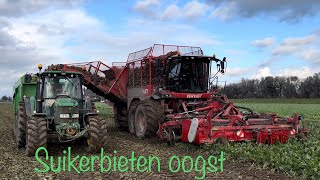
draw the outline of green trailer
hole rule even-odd
[[[26,128],[27,116],[25,107],[24,98],[29,97],[35,97],[36,95],[38,77],[39,76],[30,74],[26,74],[19,78],[19,79],[15,84],[14,88],[13,89],[14,92],[13,97],[13,106],[15,118],[14,125],[14,132],[16,137],[16,141],[19,148],[24,147],[26,144]]]

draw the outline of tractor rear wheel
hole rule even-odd
[[[27,118],[24,104],[22,103],[20,103],[18,107],[18,110],[17,115],[15,119],[15,124],[14,126],[16,141],[18,148],[20,148],[25,147],[26,143],[26,128]]]
[[[138,138],[150,137],[156,135],[160,123],[164,122],[165,118],[165,115],[164,110],[160,103],[154,100],[149,99],[143,101],[137,106],[135,114],[135,121],[134,125],[135,129],[135,133]]]
[[[89,136],[87,140],[89,146],[88,150],[91,152],[99,152],[101,148],[105,148],[107,144],[107,138],[108,140],[107,133],[107,121],[104,119],[100,117],[95,117],[93,116],[88,118],[90,130],[90,132]]]
[[[27,122],[26,144],[26,152],[27,156],[34,156],[36,151],[39,147],[43,147],[46,148],[47,146],[47,123],[45,118],[40,117],[36,117],[32,116]]]
[[[133,101],[135,102],[131,102],[130,107],[128,113],[128,125],[130,133],[135,133],[135,127],[134,129],[135,124],[134,126],[135,122],[135,114],[137,106],[140,103],[137,101]]]

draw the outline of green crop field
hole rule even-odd
[[[113,116],[113,109],[112,107],[107,105],[103,103],[97,102],[99,103],[95,103],[95,106],[99,112],[100,115],[106,118],[112,118]]]
[[[252,108],[255,112],[264,113],[270,113],[274,112],[279,114],[281,116],[291,116],[295,113],[303,114],[305,118],[301,123],[310,131],[306,141],[290,140],[287,144],[265,145],[260,145],[252,143],[233,143],[229,145],[215,145],[202,148],[203,153],[217,153],[217,151],[224,151],[228,157],[240,162],[240,167],[242,163],[251,163],[260,167],[269,169],[273,171],[279,171],[284,172],[299,179],[320,179],[320,103],[319,99],[312,100],[306,99],[254,99],[250,100],[246,99],[247,100],[232,100],[237,105]],[[100,110],[101,114],[106,117],[112,117],[112,108],[101,103],[96,103],[96,107]],[[188,144],[183,144],[183,146],[191,146]]]

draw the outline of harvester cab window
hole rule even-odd
[[[169,74],[169,78],[171,78],[176,81],[177,79],[178,81],[181,67],[181,63],[176,63],[176,64],[172,69]]]
[[[169,70],[169,82],[168,87],[171,91],[190,92],[206,92],[208,89],[208,73],[210,62],[208,61],[204,61],[200,59],[194,60],[187,60],[183,58],[184,59],[176,59],[172,61]]]

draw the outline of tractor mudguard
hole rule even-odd
[[[29,117],[31,117],[34,113],[36,108],[35,107],[36,101],[34,96],[30,97],[24,97],[24,102],[26,111],[26,115]]]
[[[26,112],[27,117],[37,116],[38,117],[46,117],[46,113],[36,113],[36,100],[34,96],[30,97],[24,97],[24,101]]]

